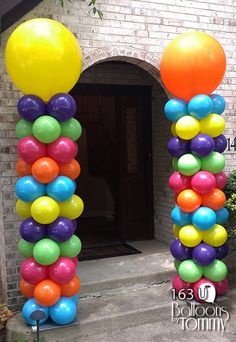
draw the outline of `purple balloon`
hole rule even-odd
[[[20,228],[20,234],[23,239],[29,242],[36,242],[40,240],[45,237],[46,233],[46,229],[47,225],[41,224],[37,222],[32,218],[27,218],[21,223]]]
[[[222,259],[226,257],[228,253],[229,249],[228,245],[226,244],[224,244],[218,247],[215,247],[216,258],[221,260]]]
[[[216,253],[214,247],[204,243],[200,243],[198,246],[194,247],[192,254],[193,260],[197,263],[202,266],[206,266],[210,264],[216,257]]]
[[[47,105],[48,114],[52,116],[59,121],[66,121],[73,117],[75,115],[77,107],[76,102],[72,96],[68,94],[60,93],[55,95],[49,100],[49,101]]]
[[[58,217],[55,221],[48,225],[47,229],[47,233],[48,237],[57,242],[63,242],[69,239],[70,239],[74,232],[74,226],[75,226],[73,221],[67,218],[63,217]]]
[[[216,151],[220,153],[221,153],[226,149],[227,145],[227,141],[226,137],[222,134],[214,138],[215,146],[214,151]]]
[[[189,146],[190,144],[190,142],[182,139],[177,136],[171,138],[168,143],[168,150],[169,152],[173,157],[178,158],[187,153],[190,152]]]
[[[187,247],[182,244],[179,239],[174,239],[176,240],[173,240],[170,247],[170,251],[172,255],[174,258],[182,261],[188,259],[190,259],[192,256],[192,248]]]
[[[215,145],[214,141],[212,137],[206,134],[198,134],[196,137],[191,140],[190,148],[192,152],[193,153],[200,157],[203,157],[208,155],[214,150],[215,146]]]
[[[76,231],[77,225],[77,219],[73,219],[75,220],[72,220],[73,226],[74,224],[73,229],[73,235],[75,231]]]
[[[22,118],[28,121],[34,122],[32,121],[34,121],[39,117],[46,114],[46,105],[43,100],[39,97],[34,95],[26,95],[22,97],[21,97],[17,104],[17,109]]]

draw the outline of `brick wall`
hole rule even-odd
[[[171,225],[169,219],[169,213],[173,204],[171,195],[165,185],[161,189],[161,184],[166,184],[170,158],[165,155],[164,147],[168,139],[169,134],[166,121],[161,115],[161,100],[164,96],[158,83],[159,79],[158,71],[160,57],[166,44],[178,33],[194,30],[201,30],[211,34],[220,41],[225,50],[228,64],[225,79],[219,89],[220,94],[226,97],[227,109],[225,115],[227,122],[226,134],[233,140],[235,133],[236,119],[234,115],[235,107],[235,98],[234,91],[236,84],[236,73],[234,52],[236,48],[235,34],[236,30],[236,21],[235,17],[236,4],[231,0],[197,0],[193,1],[185,0],[135,0],[98,0],[98,5],[105,15],[103,20],[87,15],[88,9],[87,5],[88,1],[74,0],[70,3],[65,1],[65,8],[58,7],[55,0],[45,0],[12,27],[3,33],[0,51],[0,142],[1,147],[0,164],[2,197],[0,206],[3,214],[0,218],[0,244],[2,271],[5,285],[7,281],[8,304],[14,309],[18,309],[23,300],[18,294],[19,266],[21,261],[17,249],[19,219],[15,212],[15,202],[14,185],[16,181],[15,167],[17,142],[14,131],[16,122],[19,118],[15,109],[17,101],[21,95],[11,83],[5,71],[3,58],[6,41],[13,29],[24,20],[36,17],[49,17],[60,21],[69,27],[78,38],[83,49],[84,61],[84,69],[102,60],[124,60],[134,64],[150,73],[156,80],[154,93],[153,106],[159,109],[153,114],[154,146],[154,191],[159,197],[155,197],[155,215],[156,233],[162,240],[169,241],[171,234]],[[236,155],[233,151],[226,154],[228,171],[236,166]]]

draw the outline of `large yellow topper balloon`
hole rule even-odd
[[[76,83],[80,75],[82,67],[82,58],[80,46],[75,37],[65,26],[58,22],[50,19],[42,18],[37,18],[25,22],[17,27],[11,35],[7,43],[5,55],[6,68],[12,80],[21,91],[26,94],[33,94],[41,97],[44,101],[48,101],[53,95],[62,92],[69,92]]]

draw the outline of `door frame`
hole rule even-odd
[[[147,239],[154,239],[154,215],[153,192],[153,170],[152,147],[152,107],[151,103],[152,95],[152,86],[126,85],[114,85],[82,83],[78,83],[70,92],[71,96],[76,95],[76,96],[85,95],[98,96],[100,95],[109,96],[142,95],[144,99],[143,109],[143,113],[144,121],[143,119],[144,141],[144,161],[145,169],[144,167],[145,176],[146,200],[145,202],[147,206],[146,211],[147,216],[146,219],[147,225],[145,228],[145,234]],[[124,227],[118,227],[119,231],[121,228],[121,234]],[[117,209],[122,212],[122,203],[121,207]],[[122,221],[122,216],[120,224],[123,226]]]

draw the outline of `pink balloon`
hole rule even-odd
[[[216,182],[216,188],[221,189],[223,189],[225,186],[227,182],[227,177],[225,173],[224,172],[220,172],[220,173],[214,175]]]
[[[59,257],[56,262],[49,266],[49,278],[59,284],[64,284],[69,282],[72,280],[76,273],[76,267],[74,262],[71,258]]]
[[[221,296],[222,295],[223,295],[228,291],[229,287],[227,278],[225,278],[225,279],[219,282],[214,282],[214,283],[216,290],[217,295]]]
[[[193,284],[192,285],[193,290],[195,299],[200,302],[204,302],[204,300],[200,299],[199,296],[199,287],[203,284],[210,284],[214,286],[215,288],[215,284],[213,282],[206,278],[202,278]],[[204,295],[204,293],[201,294]]]
[[[73,159],[74,159],[77,153],[78,149],[77,144],[76,144],[70,139],[66,137],[61,137],[56,140],[50,144],[48,144],[47,153],[49,157],[53,158],[56,162],[64,164],[69,162]]]
[[[77,256],[76,256],[73,258],[72,259],[75,264],[76,267],[79,263],[78,258]]]
[[[28,136],[26,137],[21,139],[18,143],[17,147],[17,151],[21,159],[30,164],[34,163],[37,159],[41,158],[46,156],[46,145],[40,142],[32,136]]]
[[[23,279],[27,282],[31,284],[37,284],[48,277],[48,267],[37,263],[33,257],[32,257],[23,261],[23,262],[21,265],[20,272]]]
[[[215,187],[216,183],[216,182],[215,178],[213,174],[207,171],[199,171],[192,177],[191,181],[191,185],[194,191],[198,192],[200,194],[206,194],[210,192]]]
[[[169,186],[172,191],[176,193],[178,193],[182,191],[191,187],[191,177],[186,176],[180,173],[181,172],[174,171],[176,172],[173,172],[169,179]]]
[[[181,289],[185,289],[186,290],[190,288],[191,286],[191,284],[186,282],[182,280],[178,274],[176,275],[175,276],[172,281],[172,287],[176,290],[177,294]]]

